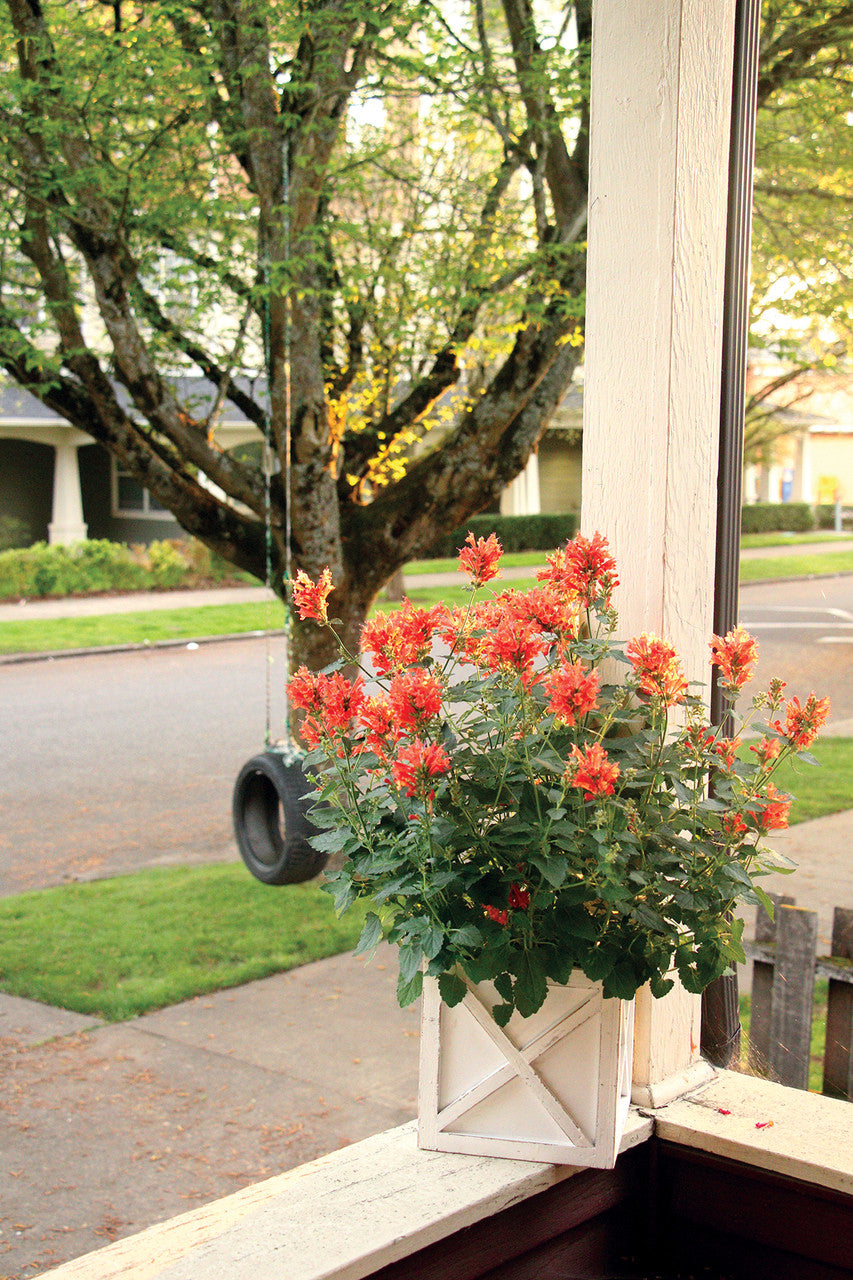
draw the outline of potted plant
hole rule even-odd
[[[481,588],[499,576],[500,543],[469,535],[458,560],[472,587],[466,608],[417,608],[405,600],[398,613],[376,614],[363,628],[360,654],[347,653],[322,674],[300,669],[289,683],[290,700],[304,713],[305,766],[317,779],[316,848],[343,861],[327,883],[340,913],[361,897],[373,900],[357,950],[369,951],[384,937],[399,946],[398,998],[403,1006],[419,997],[426,979],[424,1046],[458,1038],[460,1023],[472,1023],[472,1040],[442,1069],[422,1059],[422,1143],[434,1146],[588,1163],[612,1163],[627,1106],[630,1003],[641,985],[662,997],[677,978],[695,993],[743,957],[738,901],[769,904],[756,879],[786,861],[760,842],[766,832],[786,825],[790,798],[777,790],[772,776],[792,752],[803,757],[828,713],[828,699],[788,700],[778,679],[755,698],[747,724],[763,713],[763,731],[749,749],[708,725],[705,705],[690,693],[678,656],[668,641],[646,633],[620,643],[612,597],[619,578],[605,538],[579,536],[549,557],[536,589],[481,596]],[[711,642],[711,656],[732,705],[752,675],[757,643],[739,628]],[[301,616],[335,629],[325,609],[332,582],[326,570],[317,584],[298,574],[292,596]],[[537,1080],[557,1106],[538,1095],[526,1139],[500,1134],[514,1094],[537,1096]],[[571,1043],[585,1047],[587,1066],[568,1070],[562,1060]],[[555,1077],[567,1071],[585,1096],[559,1097]]]

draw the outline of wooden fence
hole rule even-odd
[[[755,943],[745,943],[746,956],[753,961],[753,971],[749,1050],[750,1068],[781,1083],[800,1089],[808,1088],[815,978],[829,978],[822,1092],[829,1096],[853,1101],[853,910],[835,907],[830,956],[817,955],[818,915],[796,906],[793,898],[770,895],[776,908],[773,921],[762,908],[757,913]]]

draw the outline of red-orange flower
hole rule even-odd
[[[549,698],[548,708],[561,721],[570,726],[575,724],[577,720],[596,708],[600,682],[597,672],[587,672],[580,662],[565,663],[555,669],[545,680],[545,688]]]
[[[781,739],[764,737],[760,741],[757,745],[751,745],[749,750],[757,755],[762,766],[765,767],[779,756],[781,748]]]
[[[722,738],[714,745],[714,751],[721,759],[729,771],[733,768],[737,758],[736,754],[738,748],[741,744],[741,738],[730,739],[728,738]]]
[[[509,891],[508,902],[510,909],[517,910],[525,910],[529,907],[531,895],[528,889],[515,883],[511,883]]]
[[[830,701],[828,697],[819,699],[812,692],[806,699],[805,705],[801,706],[798,696],[794,697],[787,702],[784,730],[778,722],[773,726],[781,731],[798,750],[807,749],[814,741],[820,729],[827,719],[830,711]]]
[[[381,675],[421,660],[430,653],[437,626],[446,615],[445,605],[438,605],[428,610],[417,608],[406,598],[399,610],[392,614],[378,613],[363,626],[361,636],[361,651],[371,655],[376,671]]]
[[[390,704],[385,697],[374,696],[366,698],[359,712],[359,724],[368,730],[363,742],[363,747],[377,755],[383,762],[387,759],[399,739],[400,735],[394,724],[394,715]]]
[[[508,911],[505,909],[501,910],[491,905],[484,905],[484,913],[495,922],[501,925],[506,925],[508,921]]]
[[[609,795],[614,793],[614,785],[620,774],[619,765],[610,762],[606,752],[599,743],[595,743],[582,751],[576,746],[572,746],[572,758],[567,767],[567,780],[569,784],[584,791],[586,800],[594,799],[596,795]]]
[[[668,642],[652,634],[645,632],[627,642],[627,655],[639,679],[640,690],[651,696],[660,696],[669,706],[682,701],[687,690],[687,683],[674,647]]]
[[[537,629],[529,624],[525,626],[522,622],[504,616],[499,619],[497,627],[479,642],[475,659],[490,670],[507,669],[517,672],[527,687],[535,680],[534,662],[548,652],[549,644]]]
[[[711,662],[719,667],[725,684],[734,690],[740,690],[753,676],[752,668],[758,657],[758,642],[739,624],[734,630],[728,632],[724,638],[714,635],[710,646],[712,655]]]
[[[537,572],[538,578],[575,597],[586,607],[597,605],[603,607],[609,606],[612,593],[619,584],[615,561],[610,552],[609,545],[605,537],[596,531],[590,540],[579,534],[563,548],[547,558],[547,567]]]
[[[312,618],[322,623],[328,622],[327,600],[333,589],[330,570],[327,566],[322,572],[319,579],[315,584],[301,569],[297,574],[296,579],[291,581],[291,589],[293,602],[302,620]]]
[[[503,553],[502,547],[494,532],[487,539],[480,538],[475,540],[473,533],[469,532],[465,544],[459,551],[459,570],[467,573],[475,586],[479,586],[499,576],[498,563]]]
[[[338,737],[348,729],[353,718],[361,711],[365,698],[363,679],[359,676],[353,683],[339,672],[328,675],[321,673],[313,675],[303,666],[288,685],[288,692],[294,704],[307,709],[312,713],[305,718],[301,727],[301,734],[308,746],[316,747],[323,737],[331,738]]]
[[[430,787],[430,780],[435,776],[446,773],[450,766],[450,758],[444,749],[437,743],[425,743],[417,737],[411,743],[399,750],[397,757],[392,766],[393,783],[408,796],[424,799],[433,798],[434,792]]]
[[[788,827],[788,817],[791,804],[791,797],[779,792],[774,784],[770,781],[763,796],[758,797],[758,802],[763,806],[760,810],[748,815],[749,824],[762,833],[775,829],[784,829]]]
[[[397,728],[405,730],[421,729],[441,712],[443,688],[440,680],[429,671],[416,667],[404,671],[391,679],[388,691],[388,700]]]

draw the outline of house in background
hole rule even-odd
[[[176,520],[112,456],[106,448],[50,410],[28,392],[9,384],[0,386],[0,518],[18,522],[27,535],[21,541],[63,543],[99,538],[131,544],[184,536]],[[514,480],[502,496],[501,513],[515,514],[580,512],[582,389],[572,385],[525,471]],[[227,399],[215,429],[216,440],[226,450],[261,438],[257,428]],[[181,377],[174,380],[179,397],[189,402],[202,419],[215,404],[216,388],[201,377]]]
[[[65,543],[102,537],[131,544],[184,536],[174,518],[99,444],[15,385],[0,386],[0,515],[19,522],[27,530],[27,540]],[[745,467],[744,502],[804,501],[812,504],[853,503],[853,383],[847,374],[805,373],[774,393],[774,420],[787,428],[775,443],[769,461]],[[580,513],[583,415],[583,382],[573,382],[526,467],[504,491],[499,508],[503,515]],[[226,401],[214,435],[224,450],[261,439],[257,429],[230,401]],[[202,419],[214,405],[217,388],[200,377],[175,378],[177,392]],[[748,369],[749,390],[777,378],[783,367],[775,360],[753,356]]]
[[[782,429],[763,463],[747,465],[744,476],[744,501],[749,502],[773,502],[796,501],[812,504],[853,503],[853,380],[848,372],[828,371],[805,371],[767,398],[773,410],[772,419]],[[747,395],[753,394],[786,373],[786,366],[772,356],[752,352],[747,373]]]
[[[177,522],[112,456],[106,448],[43,405],[37,398],[14,385],[0,386],[0,516],[19,522],[26,530],[26,540],[65,544],[98,537],[131,544],[185,536]],[[225,450],[260,438],[257,428],[231,403],[226,401],[214,435]],[[192,405],[201,418],[215,405],[216,387],[201,378],[175,378],[178,395]]]

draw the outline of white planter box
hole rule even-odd
[[[503,1029],[491,1018],[491,1005],[502,1002],[491,983],[471,984],[463,1001],[452,1009],[441,1003],[436,979],[425,978],[421,1038],[418,1143],[424,1149],[596,1167],[613,1167],[630,1105],[634,1002],[603,999],[600,986],[576,970],[567,986],[550,985],[544,1006],[529,1019],[515,1013]]]

